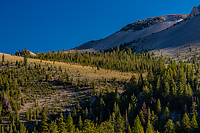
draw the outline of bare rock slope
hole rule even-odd
[[[156,33],[161,31],[165,29],[170,27],[179,21],[184,19],[188,16],[185,14],[179,14],[177,15],[164,15],[164,16],[148,18],[143,20],[137,21],[135,23],[129,24],[121,29],[121,30],[103,39],[95,41],[91,41],[83,44],[76,48],[78,50],[86,50],[93,51],[107,49],[111,48],[115,46],[119,46],[120,44],[129,43],[135,41],[137,41],[142,38],[151,35],[152,33]]]
[[[151,50],[164,49],[167,54],[171,52],[171,54],[175,51],[179,50],[184,47],[187,47],[193,45],[200,45],[200,6],[193,8],[189,15],[185,14],[181,14],[167,15],[156,17],[148,18],[143,20],[137,21],[134,23],[129,24],[121,29],[121,30],[103,39],[95,41],[91,41],[83,44],[76,48],[78,50],[82,50],[93,51],[107,49],[111,48],[115,46],[119,46],[121,44],[128,43],[130,47],[134,47],[137,51],[148,49]]]

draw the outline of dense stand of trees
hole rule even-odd
[[[182,62],[178,64],[170,60],[170,64],[166,67],[165,66],[161,67],[158,66],[150,69],[146,78],[140,76],[139,81],[133,76],[128,84],[125,86],[124,91],[121,95],[118,93],[117,88],[114,92],[108,93],[105,95],[100,95],[95,97],[95,101],[91,104],[86,104],[86,102],[77,105],[73,110],[72,115],[74,119],[74,123],[78,125],[78,118],[83,118],[80,120],[85,120],[85,116],[97,124],[96,129],[97,132],[101,132],[101,130],[113,132],[153,132],[157,131],[162,132],[199,132],[198,124],[199,122],[199,118],[198,114],[199,110],[199,89],[198,85],[199,67],[195,66],[196,65],[191,66],[186,64]],[[100,129],[104,123],[111,126]],[[90,110],[88,115],[85,110]]]
[[[81,53],[77,52],[73,53],[69,53],[65,51],[51,52],[50,52],[38,54],[33,58],[44,60],[56,61],[70,63],[78,63],[84,66],[88,66],[88,65],[96,67],[99,69],[100,68],[116,70],[119,70],[123,72],[127,72],[131,71],[136,72],[144,72],[148,70],[158,64],[162,62],[160,58],[159,61],[156,57],[152,57],[152,55],[151,54],[147,52],[137,53],[136,52],[132,53],[132,50],[129,48],[122,50],[121,51],[119,46],[114,49],[108,50],[105,52],[97,52],[93,53],[85,52]]]
[[[200,103],[199,70],[200,66],[196,58],[192,58],[191,64],[182,62],[176,62],[171,59],[165,59],[162,57],[153,57],[148,51],[144,53],[132,53],[131,49],[120,50],[118,46],[117,48],[110,51],[91,53],[86,52],[82,53],[77,53],[52,52],[37,54],[34,58],[45,60],[59,61],[63,62],[94,66],[98,69],[102,68],[115,70],[119,70],[123,72],[128,72],[130,71],[139,73],[138,79],[134,76],[130,79],[129,83],[121,82],[124,86],[122,94],[118,92],[119,87],[115,85],[114,78],[112,84],[114,89],[106,91],[99,85],[97,92],[95,82],[88,83],[88,80],[82,81],[78,80],[76,85],[72,81],[66,71],[65,72],[60,68],[52,68],[52,66],[41,67],[41,64],[33,64],[32,66],[27,63],[27,56],[24,57],[24,61],[20,62],[16,62],[12,67],[8,61],[6,64],[2,56],[2,63],[0,77],[0,85],[1,91],[0,96],[1,100],[0,111],[0,115],[6,117],[1,117],[3,121],[8,120],[7,126],[1,125],[1,132],[22,132],[31,131],[28,126],[23,125],[20,121],[18,111],[25,102],[20,93],[30,93],[29,89],[33,92],[29,99],[35,100],[37,94],[48,96],[53,90],[60,89],[51,85],[62,85],[68,87],[74,86],[76,90],[82,86],[88,86],[91,90],[90,95],[78,101],[70,113],[61,109],[55,114],[56,107],[47,108],[45,107],[40,108],[37,102],[35,104],[36,110],[28,109],[24,117],[26,121],[32,122],[34,118],[40,120],[37,124],[32,124],[34,128],[33,132],[81,132],[89,133],[98,132],[102,133],[107,132],[112,133],[116,132],[139,133],[148,132],[199,132],[199,122],[200,124],[199,109]],[[101,83],[107,84],[106,79]],[[141,75],[146,71],[146,76]],[[57,103],[59,105],[59,99],[56,99]],[[38,90],[36,86],[40,86]],[[39,89],[44,90],[39,92]]]

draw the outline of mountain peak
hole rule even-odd
[[[200,5],[197,7],[193,7],[193,8],[190,13],[188,17],[191,18],[195,16],[196,16],[200,15]]]

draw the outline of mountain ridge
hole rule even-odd
[[[154,33],[158,32],[167,28],[168,28],[176,23],[175,21],[186,18],[188,14],[179,14],[173,15],[175,14],[169,14],[171,15],[166,15],[155,17],[148,18],[141,20],[135,22],[124,27],[120,30],[112,34],[105,38],[98,40],[94,41],[90,41],[83,44],[75,48],[78,50],[82,50],[93,51],[107,49],[117,46],[118,46],[121,44],[128,43],[134,41],[134,40],[137,41],[138,39],[151,34]],[[157,18],[159,18],[162,20],[158,22],[155,22]],[[143,26],[147,24],[147,23],[151,26]],[[179,18],[181,19],[176,19]]]
[[[73,49],[74,50],[79,50],[93,52],[99,50],[110,49],[110,48],[126,44],[130,45],[128,47],[134,48],[136,47],[135,51],[140,51],[146,49],[154,50],[156,49],[167,48],[171,49],[169,48],[172,46],[176,47],[180,45],[180,42],[184,44],[192,43],[198,43],[200,40],[197,38],[193,38],[196,36],[195,31],[199,30],[193,25],[189,25],[188,22],[192,20],[191,24],[196,22],[192,22],[194,21],[198,21],[199,20],[195,18],[200,15],[200,5],[197,7],[193,7],[193,8],[190,13],[191,14],[172,14],[155,17],[152,17],[141,20],[139,20],[133,23],[131,23],[127,25],[120,30],[112,34],[105,38],[99,40],[87,42]],[[179,39],[174,38],[173,36],[179,36],[175,34],[183,34],[181,42],[180,36]],[[181,25],[184,25],[181,29],[177,28]],[[188,36],[191,36],[194,40],[188,38]],[[165,41],[171,43],[167,45],[166,45]],[[188,43],[185,43],[186,41],[184,41],[187,37],[187,42]],[[175,39],[170,41],[169,38]],[[190,32],[186,33],[187,29]],[[152,46],[151,45],[152,43],[156,44]],[[153,37],[156,35],[158,38]],[[192,29],[194,31],[192,31],[188,29]],[[166,33],[167,37],[164,37]],[[196,24],[197,26],[198,28],[198,24]],[[175,30],[170,30],[173,29]],[[170,33],[168,32],[171,31]],[[163,40],[160,39],[162,38]]]

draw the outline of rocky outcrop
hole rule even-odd
[[[195,16],[199,16],[200,14],[200,5],[197,7],[193,7],[193,8],[190,13],[188,17],[189,18],[193,18]]]

